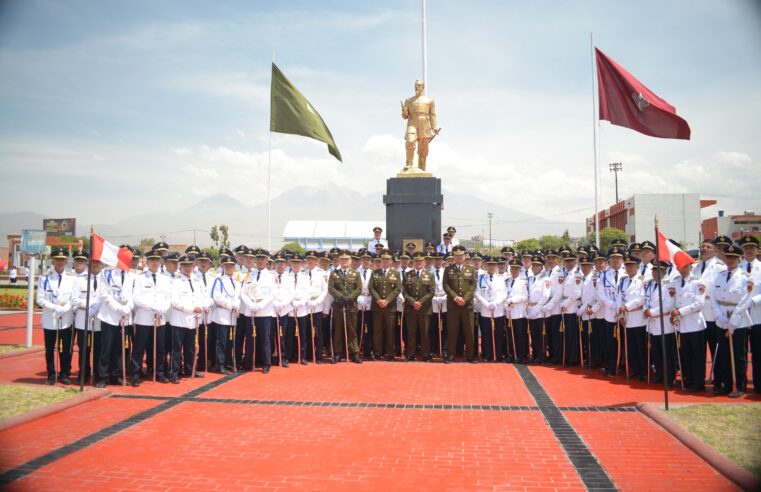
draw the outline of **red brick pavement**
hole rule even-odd
[[[639,413],[600,413],[566,412],[565,416],[587,444],[611,477],[618,488],[629,491],[674,490],[687,490],[691,492],[739,490],[737,486],[713,469],[666,431]]]
[[[88,447],[55,457],[10,484],[8,490],[58,490],[63,488],[115,490],[234,489],[303,489],[406,490],[457,489],[564,490],[585,489],[581,478],[514,367],[504,364],[378,363],[295,366],[288,369],[273,368],[271,374],[249,373],[227,381],[197,397],[218,399],[298,401],[300,405],[174,400],[178,404],[122,430],[116,430]],[[564,411],[564,415],[613,482],[622,490],[734,490],[734,485],[639,412]],[[0,474],[148,409],[160,408],[161,401],[116,397],[88,403],[0,433]],[[584,370],[531,366],[531,370],[557,406],[629,406],[642,401],[662,401],[662,388],[602,377]],[[0,381],[34,382],[44,379],[42,354],[31,354],[0,361]],[[140,388],[109,387],[122,396],[157,396],[170,399],[220,379],[216,374],[202,379],[184,380],[178,386],[144,382]],[[521,405],[531,409],[381,408],[310,406],[302,402],[346,402],[457,405]],[[701,395],[686,395],[671,391],[671,401],[730,401]]]

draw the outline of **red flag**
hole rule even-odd
[[[626,70],[601,51],[595,47],[597,66],[599,108],[599,120],[606,120],[615,125],[626,127],[650,136],[663,138],[690,139],[690,129],[688,123],[676,114],[676,109],[649,89]]]
[[[695,260],[675,244],[668,240],[658,229],[657,233],[657,237],[659,253],[659,260],[672,263],[675,267],[678,270],[685,266],[689,265],[695,262]]]
[[[97,235],[92,233],[92,259],[96,261],[100,261],[105,264],[112,267],[117,267],[123,270],[129,270],[131,261],[133,254],[128,248],[120,248]]]

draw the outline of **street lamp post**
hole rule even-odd
[[[609,163],[609,170],[615,174],[615,201],[617,204],[619,200],[618,187],[618,183],[617,176],[618,172],[623,170],[622,167],[622,163],[619,162]]]

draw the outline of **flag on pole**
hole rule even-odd
[[[128,248],[121,248],[111,243],[94,233],[92,235],[92,259],[103,263],[111,267],[117,267],[124,270],[129,270],[131,261],[133,254]]]
[[[684,139],[689,140],[691,131],[687,122],[676,114],[676,109],[649,89],[625,69],[595,47],[597,66],[599,110],[599,119],[608,121],[612,124],[629,128],[646,135],[662,138]]]
[[[674,267],[678,270],[695,262],[695,260],[678,246],[668,239],[657,229],[657,237],[659,253],[658,259],[661,261],[666,261],[674,265]]]
[[[303,95],[285,76],[273,62],[272,66],[271,97],[270,131],[275,132],[305,136],[326,143],[330,154],[342,162],[341,155],[327,126],[320,115]]]

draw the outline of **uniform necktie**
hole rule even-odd
[[[489,274],[489,278],[491,282],[493,279],[493,275],[491,274]]]
[[[194,290],[191,279],[189,278],[188,277],[188,282],[192,293],[194,293]]]
[[[231,286],[234,292],[235,287],[234,282],[232,277],[229,277]]]
[[[121,272],[121,281],[123,287],[125,280],[125,273],[123,269]]]
[[[748,261],[746,267],[747,272],[750,273],[751,271],[751,265],[750,261]]]
[[[701,276],[703,274],[705,270],[705,266],[706,262],[707,261],[703,260],[700,265],[700,272]]]
[[[282,278],[282,274],[278,274],[278,283],[281,283]]]
[[[439,280],[439,270],[437,269],[436,268],[435,273],[437,280]]]
[[[257,272],[256,281],[258,282],[260,277],[261,271],[262,270],[257,270]]]
[[[617,284],[618,282],[618,278],[619,274],[618,270],[615,270],[614,275],[615,283]]]
[[[367,270],[363,270],[363,280],[367,279],[366,278],[366,276]]]
[[[62,274],[58,274],[58,289],[60,289],[61,282],[62,278]]]
[[[418,270],[416,270],[416,277],[419,278],[420,276],[420,271]]]
[[[202,274],[201,276],[205,287],[207,287],[207,283],[205,274]]]
[[[94,285],[93,290],[96,291],[97,291],[98,286],[97,283],[97,276],[94,276],[93,279]]]
[[[683,277],[681,280],[681,287],[683,288],[685,284],[685,280]]]
[[[156,273],[152,273],[152,277],[154,285],[155,287],[156,285]]]

